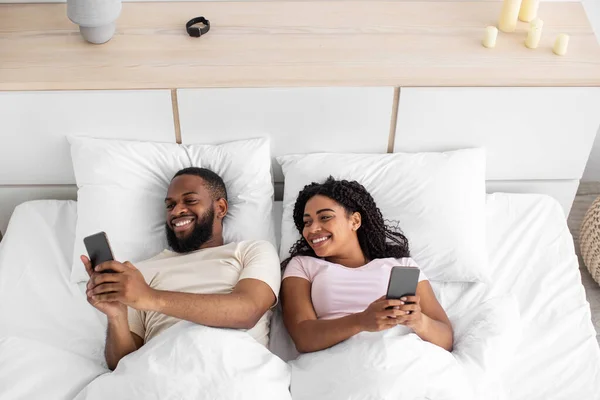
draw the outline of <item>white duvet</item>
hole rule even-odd
[[[320,354],[304,356],[292,363],[291,389],[296,396],[320,395],[345,370],[357,379],[342,381],[367,399],[386,398],[377,394],[394,393],[396,382],[403,382],[402,388],[412,387],[410,396],[455,396],[457,388],[444,384],[452,375],[460,383],[466,378],[477,399],[487,400],[498,399],[525,400],[600,399],[600,355],[570,235],[559,205],[548,197],[531,195],[488,195],[487,237],[493,284],[433,283],[434,292],[453,323],[455,334],[455,348],[451,356],[411,335],[379,340],[356,338],[343,344],[348,350],[335,355],[336,347]],[[27,203],[16,209],[4,239],[0,243],[0,399],[73,399],[81,390],[80,399],[111,398],[156,386],[173,388],[179,374],[196,376],[189,393],[207,379],[213,380],[203,388],[219,387],[236,391],[236,386],[218,386],[230,380],[232,371],[242,371],[254,361],[241,358],[247,364],[224,368],[217,362],[201,363],[218,353],[202,356],[203,352],[180,354],[190,362],[169,366],[178,369],[176,375],[157,376],[159,369],[150,369],[173,361],[170,357],[179,353],[164,342],[178,331],[166,332],[123,361],[116,373],[108,374],[103,358],[106,318],[87,304],[81,288],[68,282],[76,216],[75,202],[42,201]],[[284,385],[286,369],[277,367],[279,361],[264,352],[270,385]],[[359,378],[372,366],[390,374],[395,380],[368,384],[369,380]],[[257,354],[241,345],[228,355]],[[439,366],[446,366],[448,376],[435,373]],[[281,341],[274,331],[272,350]],[[181,337],[182,343],[192,339],[186,330]],[[146,385],[127,388],[127,381]],[[208,337],[210,331],[198,331],[199,337]],[[373,351],[366,351],[368,343],[374,343]],[[275,329],[282,322],[273,320]],[[196,375],[193,370],[209,372]],[[438,386],[433,375],[443,383]],[[344,360],[361,360],[353,364]],[[262,393],[255,398],[266,398]]]
[[[407,400],[471,400],[473,396],[468,377],[452,354],[430,343],[422,341],[414,334],[398,334],[398,329],[394,328],[388,331],[373,333],[361,333],[334,347],[320,352],[302,355],[292,362],[292,381],[291,390],[294,400],[326,400],[400,399]]]
[[[77,396],[76,400],[123,400],[138,399],[149,400],[153,399],[162,400],[172,399],[183,400],[257,399],[272,400],[290,400],[289,385],[290,377],[289,366],[245,332],[233,330],[212,328],[198,325],[183,321],[170,328],[162,334],[148,342],[139,350],[127,356],[120,361],[114,372],[105,374],[95,379]]]
[[[514,344],[519,338],[518,307],[513,298],[509,296],[492,299],[465,311],[463,318],[455,323],[455,347],[452,353],[421,339],[402,326],[376,333],[363,332],[331,348],[314,353],[303,354],[291,362],[292,370],[291,392],[294,400],[354,400],[371,399],[434,400],[505,399],[505,394],[501,388],[494,386],[500,379],[498,365],[506,365],[514,352]]]
[[[97,358],[78,355],[74,352],[36,340],[22,337],[1,337],[0,342],[0,400],[32,400],[73,399],[91,380],[108,371]]]

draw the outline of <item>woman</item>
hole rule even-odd
[[[281,292],[284,322],[299,352],[305,353],[317,351],[331,347],[363,331],[381,331],[400,325],[408,326],[422,339],[452,351],[453,333],[449,319],[437,300],[429,282],[421,271],[415,296],[386,300],[385,295],[392,266],[418,266],[409,256],[408,241],[400,231],[387,226],[372,197],[362,185],[355,181],[335,180],[330,176],[323,184],[313,183],[307,186],[300,192],[294,208],[293,216],[295,224],[302,237],[291,248],[291,256],[282,263],[284,270]]]

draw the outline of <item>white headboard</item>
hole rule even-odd
[[[488,191],[548,193],[558,199],[568,214],[600,121],[600,114],[593,106],[600,103],[600,88],[440,88],[344,87],[335,88],[231,89],[195,89],[172,91],[168,90],[122,91],[2,92],[0,98],[0,229],[4,231],[14,206],[26,200],[48,198],[65,199],[77,196],[66,136],[73,135],[167,142],[176,142],[179,134],[184,143],[213,143],[259,136],[271,137],[273,155],[314,152],[369,152],[443,150],[485,145],[488,155]],[[283,181],[281,172],[274,162],[275,183],[279,190]]]
[[[170,142],[175,142],[174,126],[170,90],[158,91],[116,91],[0,92],[0,231],[4,232],[14,207],[24,201],[38,199],[76,199],[76,188],[67,139],[68,135],[107,138],[118,138]]]
[[[394,87],[363,88],[229,89],[194,89],[178,90],[179,110],[183,143],[213,143],[241,139],[256,136],[269,136],[272,144],[272,157],[293,153],[329,152],[350,152],[383,153],[387,151],[393,107]],[[277,162],[273,160],[274,182],[283,182],[283,175]]]

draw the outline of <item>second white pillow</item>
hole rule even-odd
[[[397,222],[408,239],[411,254],[430,280],[443,281],[488,281],[485,233],[485,153],[483,149],[466,149],[440,153],[348,154],[317,154],[281,156],[276,158],[283,168],[285,180],[280,258],[287,258],[291,246],[300,236],[293,223],[293,208],[299,191],[312,182],[322,182],[330,175],[337,179],[355,180],[362,184],[373,196],[385,219]]]

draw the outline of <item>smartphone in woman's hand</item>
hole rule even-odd
[[[408,267],[394,266],[391,271],[386,297],[388,299],[399,299],[405,296],[414,296],[416,293],[420,271],[417,267]],[[406,302],[406,304],[412,304],[412,302]]]

